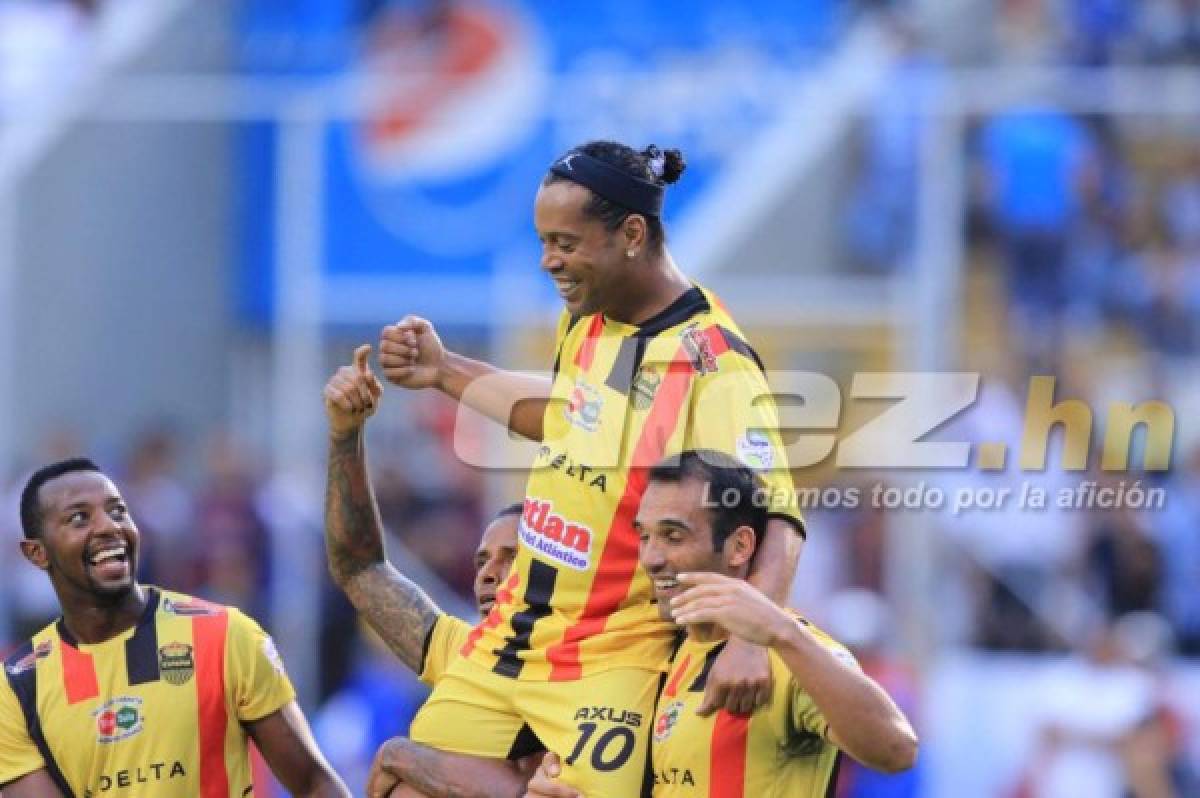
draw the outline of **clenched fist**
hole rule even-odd
[[[368,343],[356,348],[353,359],[353,365],[340,367],[326,384],[323,392],[325,408],[329,422],[331,434],[338,436],[353,432],[360,428],[376,410],[383,390],[382,385],[371,370],[367,360],[372,348]]]
[[[446,355],[444,347],[430,322],[420,317],[407,316],[398,323],[384,327],[381,333],[380,348],[380,363],[385,379],[394,384],[411,390],[436,386]]]

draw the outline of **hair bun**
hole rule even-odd
[[[672,184],[676,182],[686,169],[686,162],[681,151],[677,149],[670,149],[663,152],[664,164],[660,178],[664,184]]]
[[[654,145],[650,145],[640,154],[646,159],[647,167],[656,180],[663,184],[674,184],[685,170],[686,166],[682,153],[677,149],[668,150],[664,152]]]

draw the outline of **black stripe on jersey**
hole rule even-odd
[[[135,634],[125,642],[126,663],[128,684],[132,686],[160,680],[158,650],[157,625],[155,621],[155,615],[159,601],[159,591],[148,587],[147,607],[139,621]]]
[[[705,690],[709,674],[716,659],[726,646],[727,641],[719,644],[708,651],[706,655],[704,664],[700,672],[688,689],[689,692],[701,692]]]
[[[567,328],[564,332],[562,339],[559,344],[559,348],[556,354],[552,370],[552,379],[558,375],[561,363],[562,350],[567,337],[579,321],[581,317],[576,315],[572,315],[569,320]]]
[[[711,310],[711,306],[701,290],[693,286],[665,309],[639,326],[635,334],[622,340],[612,369],[605,383],[620,394],[629,394],[633,381],[642,363],[648,341],[668,329],[683,323],[697,315]]]
[[[517,655],[522,651],[529,650],[532,630],[537,621],[551,614],[550,600],[556,584],[557,570],[539,560],[533,560],[530,567],[529,580],[524,593],[524,601],[527,605],[526,609],[514,614],[511,621],[513,634],[506,639],[506,645],[502,648],[493,651],[499,658],[492,669],[495,673],[515,679],[523,669],[524,661]]]
[[[523,724],[516,736],[505,758],[512,762],[533,754],[546,752],[546,747],[533,731],[528,724]]]
[[[759,356],[751,346],[743,339],[735,333],[728,329],[722,326],[717,326],[726,342],[729,349],[753,361],[761,372],[766,373],[765,365]]]
[[[665,309],[640,325],[637,335],[648,338],[653,337],[672,327],[676,326],[685,322],[696,315],[710,311],[711,306],[701,290],[694,285]]]
[[[836,795],[839,776],[843,756],[841,750],[835,750],[835,758],[827,784],[824,798],[834,798]]]
[[[52,755],[45,739],[37,709],[37,675],[36,660],[21,672],[14,674],[9,668],[24,658],[32,656],[33,650],[32,641],[28,641],[5,662],[5,673],[22,710],[30,738],[44,760],[47,772],[66,798],[74,798],[74,794]]]
[[[610,373],[605,382],[607,386],[621,394],[627,395],[632,387],[633,380],[643,360],[648,338],[638,335],[622,339]]]

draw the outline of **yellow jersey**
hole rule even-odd
[[[196,798],[242,798],[253,790],[247,734],[241,724],[268,716],[294,700],[295,694],[269,635],[240,611],[148,586],[148,605],[136,627],[100,644],[78,644],[60,620],[46,627],[5,661],[5,679],[0,680],[0,785],[45,767],[67,798],[131,794]]]
[[[711,448],[737,458],[759,471],[767,484],[773,514],[788,518],[803,532],[763,366],[727,312],[710,292],[694,286],[664,311],[641,325],[624,324],[597,314],[576,318],[564,315],[559,323],[554,381],[543,424],[544,438],[529,478],[518,533],[520,544],[511,574],[488,617],[474,629],[460,651],[472,661],[499,674],[519,679],[565,681],[617,667],[663,668],[668,657],[674,628],[657,617],[650,581],[638,563],[639,537],[632,526],[650,468],[667,456],[690,449]]]
[[[686,638],[673,660],[657,704],[652,729],[651,755],[654,783],[652,798],[823,798],[833,794],[839,751],[827,740],[828,724],[810,696],[797,686],[784,662],[771,650],[769,654],[775,689],[770,703],[749,716],[732,715],[723,709],[705,718],[695,713],[703,701],[708,672],[726,642],[699,643]],[[842,657],[851,658],[849,652],[818,631],[817,637]]]

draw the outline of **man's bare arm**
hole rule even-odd
[[[551,390],[550,380],[543,377],[500,369],[484,362],[447,352],[436,385],[439,390],[527,439],[540,442],[544,438],[543,421]]]
[[[416,672],[420,672],[424,641],[441,612],[428,595],[386,561],[382,524],[366,465],[365,426],[381,390],[365,361],[370,347],[359,347],[354,366],[340,368],[325,387],[325,404],[330,426],[325,513],[325,541],[331,575],[361,615],[405,665]]]
[[[777,518],[772,518],[767,522],[766,533],[760,542],[748,576],[748,581],[778,604],[787,605],[804,542],[793,523]]]
[[[19,778],[13,781],[2,785],[2,791],[4,798],[62,798],[63,795],[45,768],[42,768]]]
[[[518,798],[524,794],[528,777],[521,773],[516,763],[504,760],[482,758],[439,751],[419,744],[401,736],[386,741],[378,751],[372,765],[367,792],[368,798],[387,796],[396,784],[401,783],[409,786],[428,798]]]
[[[365,465],[364,431],[360,428],[352,434],[330,440],[325,519],[325,540],[331,575],[360,614],[404,664],[415,672],[420,672],[425,638],[442,612],[426,593],[389,563],[385,556],[381,522]]]

